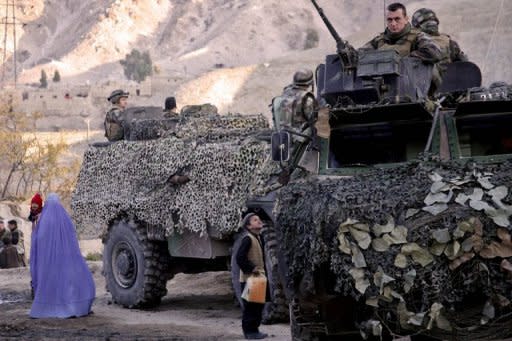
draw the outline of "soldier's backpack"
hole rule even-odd
[[[277,131],[281,130],[285,126],[292,127],[293,125],[298,106],[302,110],[309,99],[315,101],[315,97],[311,92],[305,91],[287,91],[286,88],[282,95],[273,98],[271,104],[272,116],[274,128]],[[303,114],[302,112],[297,114]]]

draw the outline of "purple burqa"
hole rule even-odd
[[[62,318],[85,316],[90,313],[92,304],[95,297],[95,286],[92,276],[84,259],[81,254],[74,226],[69,216],[61,204],[57,195],[52,193],[48,196],[35,230],[32,235],[32,242],[30,256],[30,268],[32,279],[32,286],[34,290],[34,299],[30,313],[31,318],[45,318],[49,317]]]

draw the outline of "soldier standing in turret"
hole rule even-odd
[[[449,35],[439,32],[439,20],[433,10],[426,8],[421,8],[414,13],[412,17],[412,25],[416,28],[428,34],[434,40],[441,50],[442,57],[438,64],[442,73],[446,71],[447,64],[458,61],[467,61],[468,59],[456,41],[452,40]]]
[[[389,49],[393,49],[397,51],[402,58],[408,56],[420,58],[424,62],[434,64],[438,62],[442,59],[442,55],[440,49],[433,39],[417,28],[413,28],[409,22],[405,6],[400,3],[392,3],[387,8],[387,27],[385,31],[363,46],[363,48],[372,48],[378,50]]]
[[[124,139],[124,120],[123,113],[127,106],[127,100],[129,93],[123,90],[119,89],[120,90],[114,90],[111,94],[107,99],[113,106],[107,113],[105,119],[104,125],[105,129],[105,137],[110,141],[116,141]]]

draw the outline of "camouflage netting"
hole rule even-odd
[[[264,196],[270,192],[278,189],[283,186],[278,182],[278,178],[282,171],[281,167],[280,167],[278,162],[276,162],[271,159],[271,155],[267,155],[267,156],[261,167],[259,167],[255,170],[252,181],[249,186],[249,191],[252,196]]]
[[[326,266],[335,275],[331,290],[339,294],[351,296],[361,303],[360,307],[367,315],[361,325],[371,325],[374,334],[387,327],[394,333],[403,334],[420,331],[448,335],[471,335],[472,340],[482,335],[498,337],[512,334],[512,250],[510,216],[512,212],[512,161],[497,166],[465,167],[449,164],[434,166],[420,163],[397,169],[375,170],[372,174],[348,179],[313,180],[292,184],[281,190],[276,208],[277,221],[282,230],[280,241],[290,262],[288,273],[292,286],[296,287]]]
[[[160,235],[168,236],[175,231],[189,230],[217,238],[224,238],[238,229],[238,222],[248,194],[248,186],[254,173],[268,154],[268,143],[257,140],[254,136],[267,130],[269,125],[262,115],[247,116],[237,115],[219,116],[213,106],[194,106],[185,108],[179,118],[179,123],[174,131],[166,131],[163,138],[144,141],[121,141],[102,147],[91,146],[85,155],[72,203],[73,215],[80,233],[84,238],[96,238],[104,234],[109,223],[123,215],[134,217],[160,231]],[[173,175],[189,176],[190,181],[183,184],[175,184],[170,181]]]

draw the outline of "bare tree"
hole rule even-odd
[[[35,130],[35,123],[42,116],[38,113],[29,114],[15,111],[12,97],[7,95],[0,98],[0,200],[12,195],[10,191],[11,187],[15,195],[24,197],[31,194],[35,187],[41,192],[55,191],[61,193],[66,197],[70,197],[78,172],[80,163],[77,159],[66,163],[62,162],[63,156],[70,147],[62,140],[55,142],[40,141]]]

